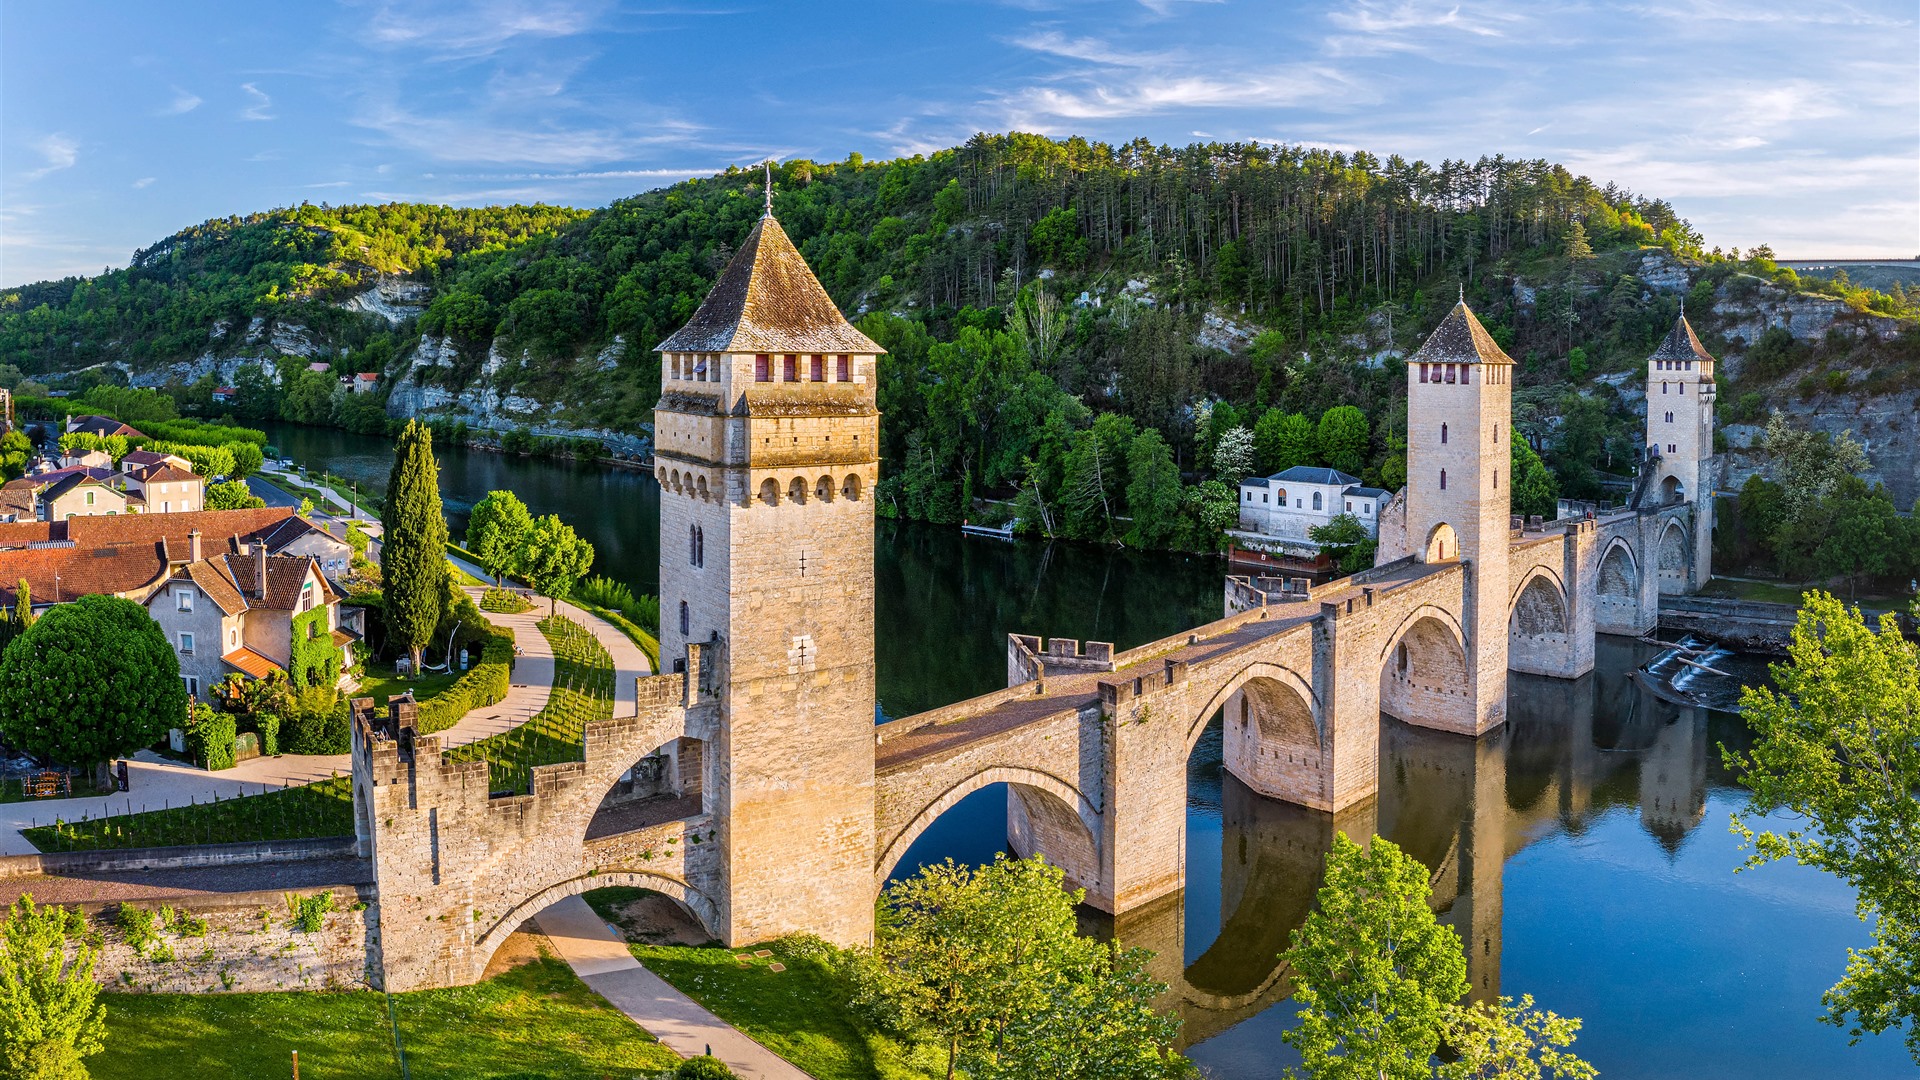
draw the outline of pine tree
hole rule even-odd
[[[392,640],[406,645],[415,671],[419,671],[423,650],[441,616],[446,597],[448,530],[438,488],[438,467],[432,453],[430,428],[412,419],[398,438],[382,518],[384,533],[381,556],[387,627]]]
[[[1570,223],[1566,236],[1566,255],[1571,260],[1582,260],[1594,258],[1594,253],[1581,221],[1575,220]]]

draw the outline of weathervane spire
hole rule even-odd
[[[771,158],[762,163],[765,173],[764,193],[765,197],[765,217],[772,217],[771,168]]]
[[[1458,284],[1458,302],[1464,305],[1464,282]]]

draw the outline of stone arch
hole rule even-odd
[[[1332,809],[1332,776],[1323,722],[1310,697],[1289,682],[1261,675],[1246,680],[1226,704],[1223,719],[1222,746],[1224,767],[1249,787],[1264,796],[1317,810]]]
[[[1432,605],[1423,605],[1408,615],[1390,638],[1381,656],[1380,710],[1405,722],[1470,731],[1474,729],[1475,693],[1468,671],[1466,637],[1452,614]]]
[[[1657,572],[1660,591],[1664,593],[1680,592],[1685,590],[1688,577],[1688,539],[1685,526],[1679,520],[1669,520],[1663,529],[1657,547]]]
[[[679,493],[683,490],[681,476],[680,472],[676,469],[670,472],[671,488],[675,493]]]
[[[698,498],[703,502],[709,500],[709,487],[706,475],[702,474],[698,478],[696,482],[696,493]]]
[[[1100,811],[1073,785],[1046,772],[1020,766],[988,766],[958,781],[924,806],[890,839],[876,861],[874,871],[874,889],[876,896],[913,843],[939,817],[967,796],[997,783],[1045,794],[1070,809],[1084,830],[1088,845],[1085,854],[1092,857],[1091,865],[1071,866],[1053,852],[1043,852],[1051,863],[1064,869],[1092,892],[1099,869],[1098,838],[1100,834]],[[1025,793],[1016,793],[1016,797],[1025,798]]]
[[[1249,664],[1224,683],[1190,720],[1185,743],[1185,752],[1190,755],[1214,715],[1222,711],[1248,683],[1256,679],[1265,679],[1291,689],[1306,707],[1311,718],[1316,743],[1324,742],[1324,735],[1321,704],[1315,695],[1310,682],[1291,669],[1280,665],[1262,661]]]
[[[804,478],[796,476],[790,482],[788,486],[788,501],[798,504],[804,504],[808,497],[808,484]]]
[[[815,486],[815,497],[821,502],[832,502],[835,491],[835,487],[832,477],[823,475],[818,480]]]
[[[861,480],[857,474],[848,474],[844,479],[841,486],[842,497],[857,501],[861,496]]]
[[[1441,522],[1433,527],[1426,538],[1423,561],[1429,563],[1443,562],[1457,560],[1460,556],[1460,546],[1457,534],[1451,525],[1445,522]]]
[[[1668,504],[1684,502],[1686,498],[1685,484],[1680,478],[1672,474],[1668,474],[1661,482],[1660,488],[1662,504]]]
[[[780,498],[779,486],[776,480],[770,477],[764,480],[760,488],[759,499],[768,506],[778,505]]]
[[[711,899],[681,879],[665,874],[646,871],[608,871],[600,873],[588,873],[553,884],[517,904],[489,925],[475,939],[474,957],[476,979],[508,936],[525,921],[556,902],[599,888],[622,885],[644,888],[666,895],[698,922],[704,931],[713,937],[713,927],[719,924],[717,908]]]
[[[1567,593],[1563,583],[1549,567],[1534,567],[1523,575],[1523,579],[1514,590],[1510,604],[1510,634],[1537,636],[1548,634],[1566,635],[1570,625]]]
[[[666,468],[662,466],[656,468],[656,480],[660,487],[665,488],[668,486],[668,474]]]

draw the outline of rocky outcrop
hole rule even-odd
[[[347,310],[376,316],[385,320],[391,326],[396,327],[422,314],[430,295],[430,286],[426,283],[383,277],[371,288],[348,299],[341,306]]]
[[[1743,351],[1773,327],[1786,328],[1796,341],[1811,342],[1824,338],[1831,329],[1855,338],[1892,338],[1908,324],[1894,318],[1857,312],[1839,299],[1796,294],[1746,275],[1739,275],[1723,285],[1712,308],[1721,334]]]
[[[1687,292],[1691,287],[1691,275],[1688,267],[1663,252],[1653,252],[1643,257],[1637,277],[1652,290],[1660,292]]]
[[[458,350],[451,338],[422,337],[402,375],[393,382],[387,401],[388,415],[464,422],[472,429],[502,433],[524,428],[536,435],[563,438],[592,438],[602,442],[619,457],[648,457],[652,451],[652,425],[643,425],[636,431],[619,431],[602,427],[567,424],[562,418],[571,403],[545,401],[497,388],[495,378],[513,362],[495,341],[476,381],[468,386],[453,390],[421,376],[424,371],[454,368]],[[626,343],[618,338],[594,357],[578,361],[604,371],[617,365]]]
[[[270,332],[269,342],[273,348],[283,354],[307,358],[319,355],[323,350],[313,342],[311,332],[303,325],[274,322]]]
[[[210,374],[218,385],[231,385],[236,382],[240,370],[249,367],[258,367],[273,383],[278,384],[280,377],[275,357],[260,355],[241,355],[217,357],[210,350],[195,359],[154,366],[129,374],[129,384],[139,387],[158,387],[173,383],[189,384]]]
[[[1884,483],[1897,509],[1910,509],[1920,497],[1920,401],[1908,393],[1873,397],[1819,394],[1812,398],[1781,401],[1775,406],[1801,426],[1834,436],[1849,431],[1866,448],[1871,468],[1863,477],[1871,483]],[[1745,424],[1722,429],[1730,448],[1722,456],[1720,490],[1734,492],[1755,472],[1775,479],[1770,457],[1758,448],[1759,429]]]

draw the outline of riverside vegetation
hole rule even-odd
[[[1377,485],[1395,487],[1404,469],[1405,391],[1398,360],[1463,285],[1497,341],[1522,362],[1515,393],[1517,431],[1545,465],[1515,510],[1538,513],[1555,493],[1592,498],[1610,476],[1629,475],[1642,435],[1631,397],[1640,364],[1685,303],[1715,349],[1715,300],[1775,293],[1826,297],[1853,314],[1913,319],[1917,299],[1898,283],[1884,293],[1775,266],[1768,250],[1712,251],[1666,202],[1577,176],[1544,160],[1415,161],[1287,146],[1204,144],[1177,148],[984,134],[955,149],[893,161],[789,162],[774,167],[775,210],[835,299],[890,351],[879,369],[884,444],[880,512],[941,522],[1015,511],[1031,529],[1157,547],[1212,548],[1231,517],[1235,473],[1304,463],[1336,465]],[[243,319],[300,327],[323,359],[457,392],[477,385],[540,402],[565,426],[636,431],[649,419],[660,372],[650,349],[690,313],[760,211],[759,170],[731,170],[582,213],[546,207],[303,206],[207,222],[141,252],[125,271],[21,287],[0,299],[0,352],[27,378],[103,379],[106,371],[68,375],[106,358],[141,365],[245,350]],[[1770,333],[1744,346],[1754,360],[1723,394],[1726,421],[1763,419],[1768,405],[1863,368],[1869,394],[1920,386],[1920,334],[1837,334],[1811,344]],[[283,361],[278,385],[256,366],[242,367],[229,411],[374,431],[389,424],[378,394],[340,394],[334,376],[305,372],[304,356]],[[339,304],[394,274],[427,285],[423,312],[398,326]],[[1640,279],[1647,254],[1681,266],[1691,284],[1678,293]],[[185,411],[212,416],[212,379],[167,387]],[[506,432],[507,449],[535,450],[531,434]],[[441,436],[474,437],[452,417]],[[439,359],[415,364],[423,339]]]

